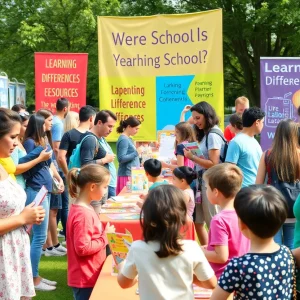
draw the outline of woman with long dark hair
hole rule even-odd
[[[18,141],[18,144],[11,155],[11,157],[13,160],[16,167],[16,171],[15,172],[17,183],[25,190],[26,186],[24,178],[22,174],[27,171],[34,167],[37,164],[43,161],[47,161],[51,157],[51,153],[46,151],[48,150],[46,149],[43,150],[38,157],[25,163],[19,164],[19,160],[27,155],[26,151],[23,145],[23,141],[26,129],[28,125],[29,119],[29,114],[27,111],[23,112],[23,111],[18,113],[21,119],[21,128],[19,136],[17,137]]]
[[[49,193],[42,204],[42,205],[46,212],[45,220],[38,226],[34,225],[32,230],[33,236],[31,244],[31,250],[30,252],[34,285],[36,290],[50,291],[55,289],[56,282],[41,278],[38,271],[42,248],[46,240],[47,234],[49,214]],[[26,204],[32,203],[40,189],[44,186],[50,193],[52,190],[52,177],[50,172],[52,171],[54,177],[59,182],[60,190],[63,191],[64,187],[63,182],[54,165],[51,158],[49,160],[38,164],[33,168],[27,172],[23,173],[26,180],[26,189],[27,199]],[[34,159],[45,147],[49,151],[53,151],[47,140],[45,131],[46,127],[45,122],[45,118],[40,115],[32,115],[29,120],[24,139],[24,147],[27,153]]]
[[[0,288],[1,298],[6,299],[22,299],[26,297],[31,299],[35,294],[32,278],[31,266],[29,253],[30,251],[30,241],[25,229],[24,225],[37,224],[41,223],[45,216],[45,211],[41,206],[35,207],[29,205],[25,207],[26,195],[23,189],[12,179],[0,164],[0,275],[1,273]],[[0,107],[0,158],[5,158],[10,156],[18,143],[17,138],[20,132],[21,126],[21,119],[18,113]]]
[[[201,200],[196,196],[196,204],[195,208],[196,212],[195,221],[195,226],[198,237],[202,245],[206,245],[208,241],[208,235],[204,226],[205,222],[209,228],[212,217],[218,212],[217,206],[210,204],[207,198],[205,184],[202,178],[204,171],[221,162],[224,158],[224,152],[225,140],[222,131],[218,126],[219,120],[213,107],[209,103],[202,101],[193,106],[191,110],[195,125],[194,126],[196,137],[203,155],[199,157],[197,157],[191,153],[191,151],[184,149],[184,155],[195,163],[199,178],[197,190],[201,192]]]
[[[63,196],[68,198],[68,193],[66,189],[60,194],[52,193],[51,192],[50,201],[49,224],[48,229],[48,234],[46,243],[43,248],[42,253],[48,256],[64,256],[68,250],[60,244],[58,239],[57,230],[57,220],[58,210],[62,208]],[[42,109],[37,111],[37,115],[43,116],[45,119],[45,131],[47,138],[48,142],[52,149],[54,149],[52,141],[52,132],[51,132],[53,121],[53,115],[51,111],[46,109]],[[52,157],[53,164],[60,176],[62,177],[59,171],[59,167],[54,154]],[[62,223],[63,227],[66,228],[66,219],[64,224]],[[67,205],[68,208],[68,202]]]
[[[276,129],[274,139],[271,148],[264,153],[261,158],[256,179],[256,184],[263,184],[268,174],[268,179],[267,183],[271,185],[275,185],[274,179],[282,182],[293,183],[300,181],[300,149],[298,143],[298,131],[299,125],[291,120],[282,120],[278,125]],[[296,218],[290,216],[276,235],[275,235],[274,239],[279,245],[283,244],[287,246],[291,249],[293,248],[294,238],[294,233]],[[293,207],[289,207],[290,213],[293,209]],[[276,175],[275,179],[272,173],[273,171]]]

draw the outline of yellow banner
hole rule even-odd
[[[141,128],[135,139],[139,141],[150,140],[156,140],[156,134],[158,130],[172,130],[179,121],[181,112],[185,105],[192,105],[202,101],[207,101],[215,108],[219,117],[223,117],[224,113],[222,39],[222,9],[197,13],[176,15],[160,15],[148,17],[98,17],[100,90],[100,109],[109,109],[116,113],[119,122],[134,114],[142,123]],[[116,141],[118,137],[115,131],[109,137],[109,141]]]

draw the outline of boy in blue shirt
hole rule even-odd
[[[254,136],[261,133],[262,129],[263,129],[265,113],[261,109],[256,107],[251,107],[253,108],[246,109],[242,117],[243,125],[243,129],[235,138],[230,141],[227,152],[226,158],[226,162],[235,164],[242,170],[244,178],[243,180],[242,187],[248,186],[255,183],[257,173],[260,159],[262,154],[262,150],[261,147],[257,141]]]

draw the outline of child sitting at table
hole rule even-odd
[[[211,298],[213,300],[226,300],[230,294],[234,293],[234,299],[280,299],[285,300],[296,299],[293,292],[295,272],[295,263],[290,250],[284,245],[279,245],[274,242],[274,237],[285,221],[287,217],[287,205],[285,200],[281,193],[275,188],[271,186],[261,185],[250,185],[252,186],[242,188],[236,196],[234,202],[234,207],[237,213],[239,220],[239,225],[242,232],[251,242],[250,252],[238,258],[233,258],[228,264],[220,278]]]
[[[130,249],[126,260],[119,267],[118,283],[123,288],[128,288],[134,285],[138,280],[140,299],[194,299],[192,283],[212,290],[216,284],[216,278],[213,271],[196,241],[188,240],[183,240],[180,234],[180,230],[186,221],[187,208],[184,199],[185,197],[182,191],[176,187],[171,185],[161,185],[150,191],[142,208],[143,219],[141,223],[144,241],[134,241]]]
[[[234,257],[238,257],[247,253],[250,248],[250,240],[243,235],[239,228],[237,215],[234,209],[234,199],[241,187],[243,176],[242,172],[236,165],[228,163],[223,163],[212,167],[205,172],[203,178],[205,182],[207,197],[210,203],[214,205],[220,205],[221,211],[212,218],[209,230],[209,236],[208,245],[202,247],[204,253],[215,272],[217,278],[219,278],[230,260]]]
[[[68,284],[73,290],[74,300],[81,300],[89,299],[103,265],[106,258],[107,232],[114,232],[114,226],[107,225],[104,229],[98,215],[90,204],[92,200],[100,199],[107,193],[110,177],[110,173],[106,168],[94,164],[90,164],[80,169],[74,168],[69,171],[68,176],[68,186],[71,197],[76,199],[72,205],[69,214],[67,223],[68,267]]]
[[[185,195],[185,199],[187,207],[187,211],[188,215],[192,220],[193,218],[193,214],[195,206],[194,192],[193,191],[190,186],[195,179],[197,178],[197,174],[192,168],[185,166],[180,166],[182,167],[178,167],[173,170],[173,181],[174,185],[183,191]]]
[[[153,184],[149,187],[149,191],[160,185],[169,184],[169,182],[165,180],[164,180],[160,177],[162,170],[162,165],[160,161],[156,159],[149,159],[145,161],[143,166],[147,177],[149,182]],[[141,194],[140,197],[143,200],[136,203],[140,207],[142,206],[145,198],[146,198],[147,194]]]

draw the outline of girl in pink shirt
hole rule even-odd
[[[173,181],[174,185],[183,191],[185,195],[185,199],[187,207],[187,213],[190,218],[193,219],[193,214],[195,206],[194,192],[193,191],[190,186],[195,179],[197,178],[197,174],[192,168],[185,166],[180,166],[182,167],[178,167],[173,170]]]
[[[71,169],[68,175],[68,186],[71,197],[76,199],[72,205],[69,214],[67,223],[68,267],[68,285],[72,287],[75,300],[89,299],[93,289],[101,270],[106,257],[106,247],[107,243],[106,232],[114,232],[114,226],[107,225],[104,229],[99,217],[90,204],[92,200],[100,199],[107,193],[110,176],[109,172],[106,168],[94,164],[90,164],[81,169],[75,168]]]

